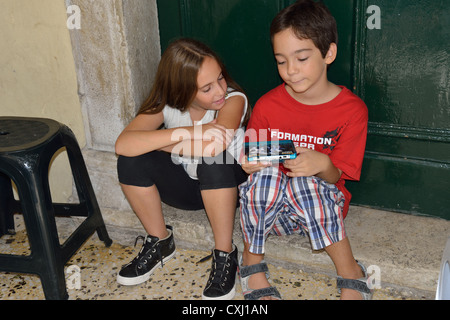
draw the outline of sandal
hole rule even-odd
[[[370,289],[367,284],[368,282],[368,278],[366,269],[363,264],[362,264],[356,260],[357,264],[361,267],[362,271],[363,271],[364,277],[359,279],[346,279],[339,276],[337,278],[337,284],[338,292],[340,293],[342,288],[355,290],[359,292],[364,300],[371,300],[373,295],[373,289]]]
[[[281,300],[281,295],[275,287],[270,287],[259,289],[252,289],[248,287],[248,283],[249,277],[253,274],[259,273],[261,272],[265,272],[267,277],[269,276],[267,263],[263,262],[255,265],[246,266],[242,266],[242,262],[239,268],[239,274],[240,278],[241,286],[245,300],[259,300],[264,297],[272,297],[278,299],[276,300]]]

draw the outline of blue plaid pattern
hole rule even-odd
[[[269,167],[249,176],[248,180],[239,186],[240,198],[240,208],[241,224],[245,240],[250,246],[250,252],[257,254],[264,254],[264,242],[270,234],[281,235],[299,234],[304,235],[309,235],[314,250],[320,250],[346,237],[342,212],[344,204],[344,196],[334,184],[330,184],[317,177],[304,177],[290,178],[276,167]]]

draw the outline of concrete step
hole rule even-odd
[[[450,221],[429,217],[417,216],[378,210],[351,205],[345,224],[355,258],[361,261],[367,266],[379,267],[381,282],[425,291],[432,295],[436,290],[442,256],[447,239],[450,235]],[[85,149],[83,153],[94,186],[104,219],[113,240],[124,245],[132,245],[136,236],[145,232],[131,209],[117,181],[116,164],[116,154]],[[306,271],[321,272],[331,275],[335,273],[333,263],[325,252],[312,251],[308,238],[297,236],[269,237],[266,247],[266,260],[274,264],[283,265],[293,264],[302,268]],[[203,250],[210,250],[214,245],[211,228],[204,211],[184,211],[163,205],[166,222],[174,227],[174,234],[179,247]],[[242,240],[239,222],[239,214],[237,210],[234,234],[234,241],[242,251]]]
[[[364,263],[367,267],[372,266],[372,270],[377,272],[373,277],[374,282],[380,280],[381,286],[391,285],[416,290],[423,291],[425,296],[434,298],[438,280],[442,255],[447,239],[450,234],[450,221],[429,217],[416,216],[377,210],[362,207],[352,206],[345,221],[346,228],[355,258]],[[325,251],[312,251],[308,237],[294,235],[281,237],[271,236],[266,242],[266,259],[269,263],[285,267],[295,266],[307,272],[316,272],[331,275],[335,275],[334,265]],[[166,222],[174,227],[174,234],[177,245],[181,247],[202,250],[210,250],[214,245],[211,227],[204,211],[184,211],[167,206],[163,206]],[[114,241],[127,245],[133,242],[136,235],[143,233],[143,229],[107,226],[110,234]],[[234,241],[241,252],[243,247],[239,219],[239,214],[237,210],[234,234]]]

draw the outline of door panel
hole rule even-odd
[[[359,37],[356,42],[362,44],[355,49],[355,62],[354,87],[356,92],[366,103],[369,109],[369,131],[364,165],[361,182],[348,184],[354,195],[353,203],[402,212],[431,215],[450,219],[450,143],[450,132],[449,128],[450,110],[449,98],[450,88],[450,58],[449,53],[450,3],[446,1],[379,0],[375,2],[379,9],[381,22],[379,30],[366,28],[366,22],[373,14],[372,10],[366,13],[369,1],[358,2],[359,9],[355,13],[360,24],[356,26]]]

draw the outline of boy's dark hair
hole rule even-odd
[[[315,45],[321,52],[323,57],[325,57],[330,47],[331,43],[338,43],[338,38],[337,27],[335,19],[327,7],[321,2],[316,2],[312,0],[298,0],[298,1],[279,12],[277,16],[273,19],[270,30],[270,34],[272,42],[274,35],[287,29],[291,28],[296,36],[300,39],[311,39]]]

